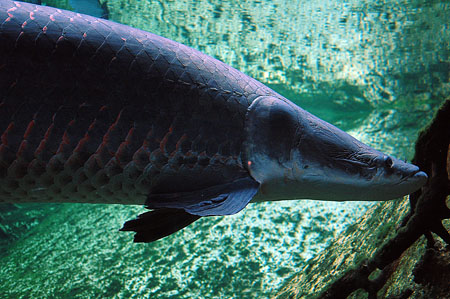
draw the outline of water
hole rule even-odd
[[[432,116],[436,108],[450,90],[449,72],[450,68],[449,26],[450,5],[445,1],[229,1],[111,1],[106,2],[111,19],[153,32],[191,46],[218,58],[263,82],[320,117],[343,128],[356,137],[380,150],[400,157],[411,158],[417,132]],[[22,205],[20,209],[2,208],[0,221],[8,235],[2,237],[0,257],[0,298],[101,298],[267,298],[274,294],[289,277],[309,259],[318,254],[345,228],[356,221],[372,203],[348,202],[291,201],[274,203],[253,204],[234,216],[204,218],[178,233],[152,244],[132,244],[132,234],[116,232],[124,222],[143,212],[143,207],[69,204],[59,205]],[[47,1],[66,9],[74,1]],[[80,7],[89,8],[84,1]]]

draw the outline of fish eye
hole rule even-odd
[[[385,166],[388,168],[392,168],[393,166],[393,161],[391,157],[387,156],[385,156],[384,159]]]

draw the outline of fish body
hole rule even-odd
[[[244,176],[246,171],[239,159],[243,138],[243,130],[246,111],[252,99],[269,92],[263,85],[226,65],[197,51],[159,36],[112,22],[53,8],[1,0],[0,54],[0,89],[1,105],[0,129],[2,133],[1,158],[3,193],[2,200],[25,201],[36,200],[144,204],[146,194],[191,191],[230,181]]]
[[[136,231],[135,241],[152,241],[177,231],[202,216],[235,214],[252,201],[310,198],[332,200],[384,200],[399,197],[418,189],[426,181],[426,175],[414,166],[383,154],[363,144],[344,132],[312,115],[256,80],[221,62],[194,49],[151,33],[94,17],[48,7],[6,0],[0,0],[0,202],[75,202],[145,204],[151,211],[127,223],[123,229]]]

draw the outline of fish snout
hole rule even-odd
[[[426,184],[427,180],[428,180],[428,176],[425,172],[418,170],[418,171],[411,175],[408,179],[415,182],[417,186],[421,187]]]
[[[393,182],[398,181],[393,185],[403,186],[400,188],[404,189],[404,194],[409,194],[417,190],[423,186],[427,181],[428,177],[426,173],[420,170],[418,166],[406,162],[392,157],[384,156],[383,158],[384,166],[386,173],[386,178],[389,179],[392,177]]]

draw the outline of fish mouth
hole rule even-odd
[[[427,174],[419,169],[412,172],[403,178],[401,179],[400,183],[406,182],[406,181],[415,183],[420,187],[421,187],[427,182],[428,178]]]
[[[422,171],[418,170],[418,171],[412,174],[411,177],[412,177],[419,180],[423,180],[425,185],[426,180],[427,182],[428,177],[426,173]]]

